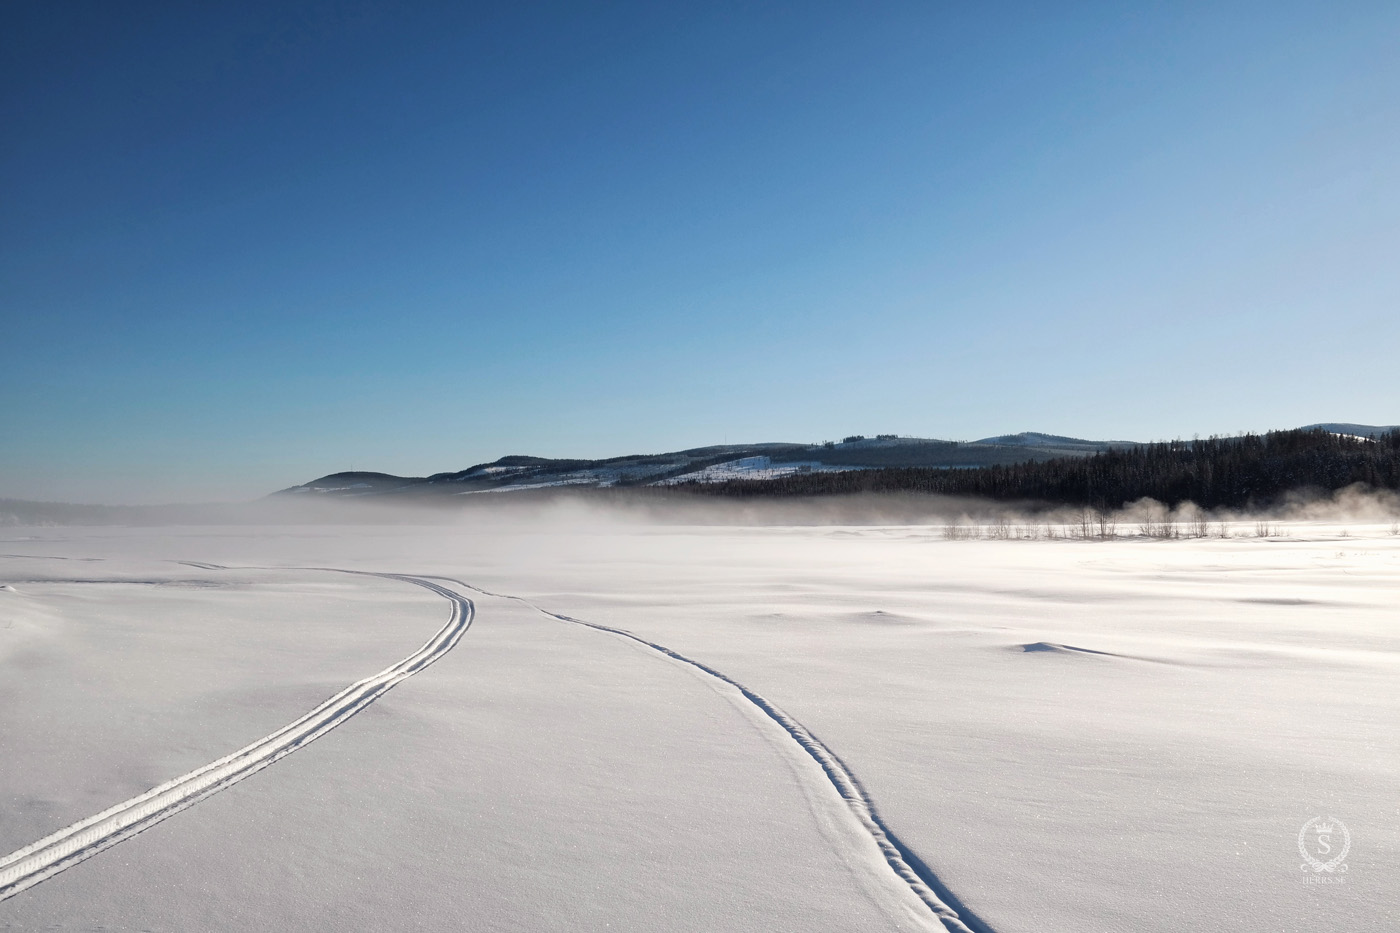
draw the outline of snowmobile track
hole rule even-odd
[[[0,901],[17,893],[133,835],[256,772],[336,727],[406,678],[428,666],[452,648],[470,626],[475,612],[474,602],[433,581],[442,581],[486,596],[516,601],[550,618],[617,636],[699,673],[719,686],[736,691],[743,701],[783,730],[819,767],[852,816],[877,847],[889,868],[949,933],[996,933],[949,891],[923,861],[896,837],[881,818],[868,792],[842,760],[804,726],[766,698],[718,670],[628,631],[551,612],[520,596],[496,593],[453,578],[323,568],[235,568],[190,561],[175,561],[201,570],[260,569],[305,570],[358,574],[402,581],[428,588],[454,603],[453,616],[419,651],[374,676],[348,687],[288,726],[232,754],[35,842],[0,860]]]
[[[688,666],[709,678],[737,691],[745,701],[774,722],[816,762],[845,803],[851,814],[876,844],[889,867],[950,933],[994,933],[991,927],[969,909],[943,884],[926,864],[900,841],[884,822],[865,788],[840,758],[798,721],[761,695],[716,669],[628,631],[551,612],[519,596],[495,593],[454,578],[432,577],[490,597],[513,600],[556,620],[582,626],[623,638],[680,664]]]
[[[470,627],[476,610],[473,601],[438,583],[408,574],[364,574],[405,582],[429,589],[453,603],[452,616],[445,625],[417,651],[381,672],[347,687],[289,725],[237,751],[78,822],[0,858],[0,902],[132,836],[263,769],[345,722],[405,679],[421,671],[446,654]],[[225,569],[216,565],[188,563],[205,570]]]

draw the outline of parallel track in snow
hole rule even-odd
[[[69,826],[0,859],[0,900],[6,899],[130,837],[257,772],[341,725],[403,680],[418,673],[446,654],[470,627],[476,610],[473,601],[433,581],[406,574],[365,574],[422,586],[449,600],[453,606],[451,619],[415,653],[374,675],[349,686],[288,725],[235,752]],[[202,569],[226,569],[214,565],[189,563]]]
[[[620,637],[696,671],[718,684],[736,691],[744,702],[776,724],[817,764],[846,805],[850,813],[874,842],[889,868],[927,908],[949,933],[995,933],[992,929],[953,894],[921,859],[902,843],[883,821],[866,789],[839,757],[797,720],[784,712],[774,703],[733,678],[703,663],[626,630],[586,621],[549,611],[522,597],[492,592],[463,581],[447,577],[433,577],[489,597],[513,600],[551,618]]]
[[[288,726],[240,750],[55,833],[0,859],[0,901],[9,897],[137,833],[256,772],[340,725],[401,681],[425,668],[451,649],[470,626],[476,610],[473,601],[433,581],[439,580],[486,596],[516,601],[550,618],[619,637],[695,671],[781,729],[818,766],[855,821],[874,843],[891,871],[949,933],[991,933],[995,932],[955,897],[919,857],[903,844],[884,822],[866,789],[842,760],[802,724],[765,697],[717,669],[626,630],[554,613],[518,596],[496,593],[454,578],[320,568],[260,568],[338,572],[393,579],[425,587],[453,602],[453,617],[419,651],[375,675],[346,688]],[[181,560],[186,565],[208,570],[236,569]]]

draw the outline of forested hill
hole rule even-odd
[[[1199,440],[1162,442],[1105,451],[1089,456],[968,469],[895,468],[823,473],[802,473],[766,480],[739,480],[710,484],[688,484],[682,488],[699,495],[739,497],[809,496],[874,492],[916,492],[1114,508],[1147,496],[1174,506],[1188,500],[1206,508],[1264,506],[1291,492],[1307,489],[1334,491],[1359,482],[1375,488],[1400,489],[1400,430],[1370,438],[1341,435],[1318,428]]]

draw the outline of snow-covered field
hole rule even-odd
[[[773,479],[801,472],[841,472],[862,467],[825,465],[818,461],[774,462],[769,456],[751,456],[709,466],[697,471],[657,482],[653,485],[673,485],[686,482],[717,483],[743,479]]]
[[[1400,538],[1384,527],[1290,523],[1282,537],[1178,540],[950,540],[928,527],[666,527],[575,516],[555,522],[483,522],[470,527],[7,528],[0,536],[0,930],[618,930],[771,931],[941,929],[932,905],[948,904],[973,931],[1393,931],[1400,917]],[[93,816],[101,819],[37,848],[31,845]]]

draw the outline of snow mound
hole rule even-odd
[[[1015,645],[1016,649],[1024,653],[1048,653],[1068,655],[1091,655],[1117,657],[1117,655],[1107,652],[1075,646],[1044,641]]]

